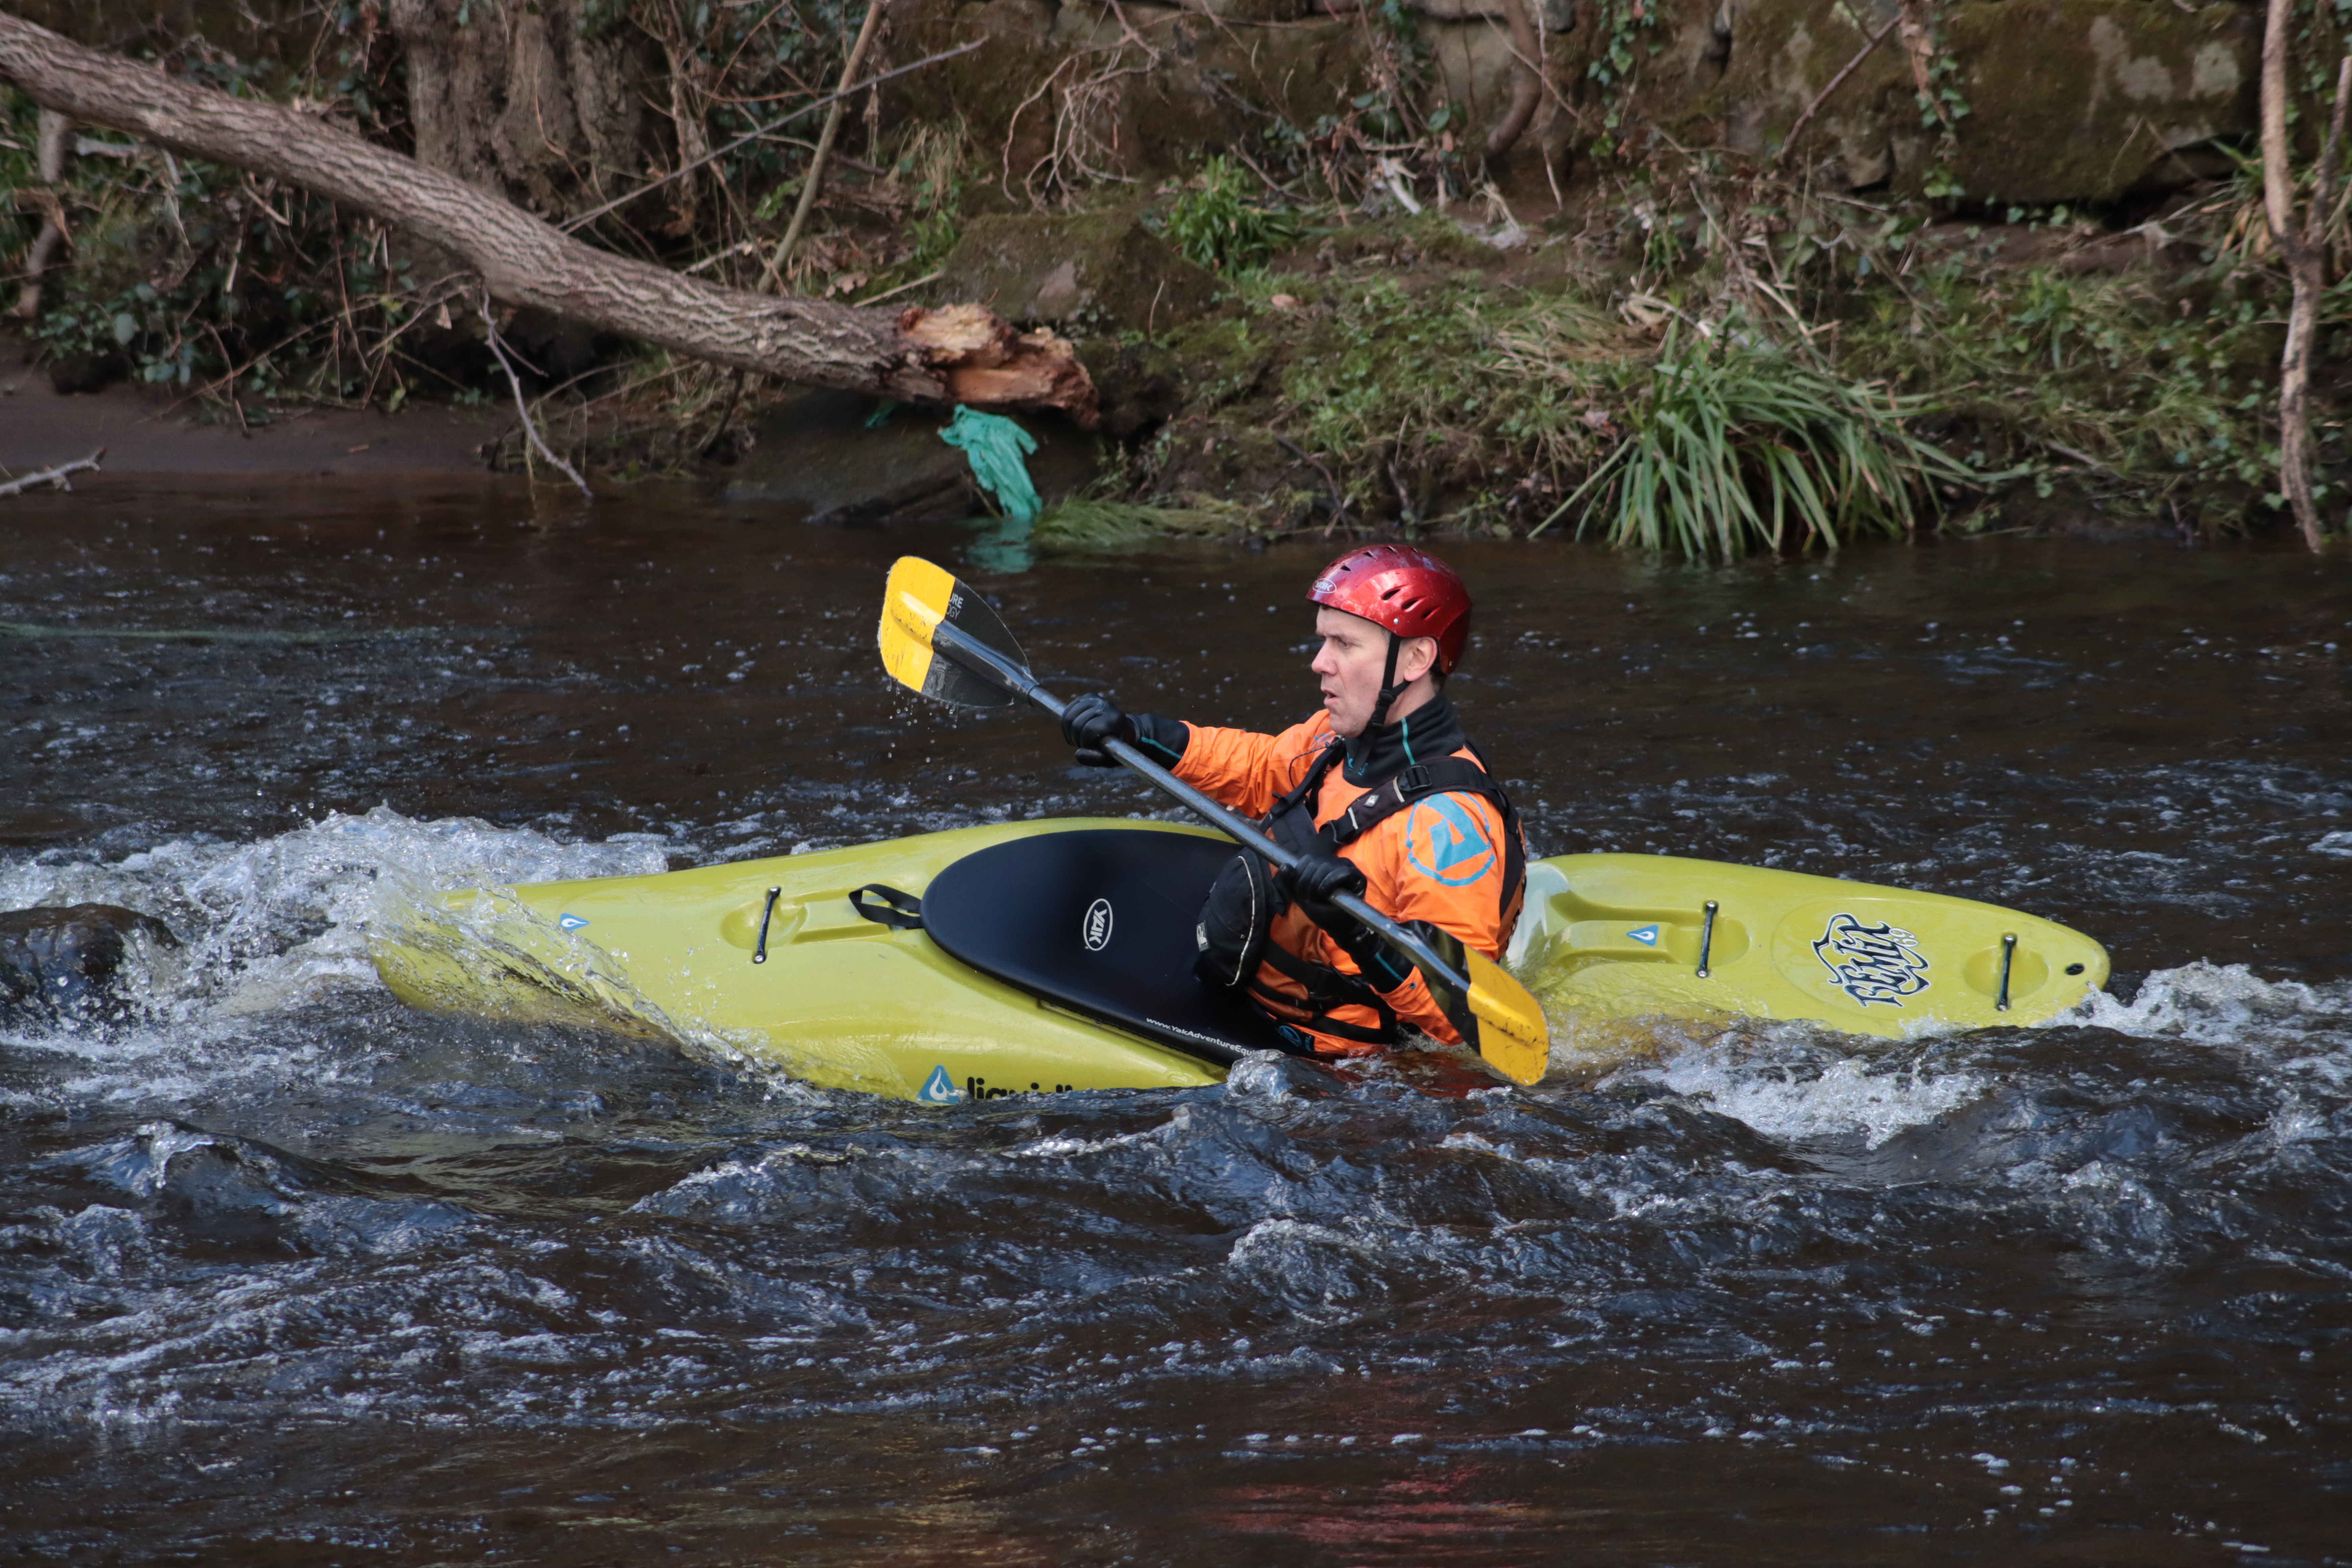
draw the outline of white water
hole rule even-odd
[[[251,845],[182,838],[111,861],[53,855],[0,868],[0,909],[100,901],[158,917],[182,940],[176,949],[133,940],[120,983],[133,1019],[118,1026],[0,1031],[1,1038],[79,1059],[84,1070],[62,1086],[77,1097],[115,1104],[171,1104],[232,1079],[288,1082],[341,1070],[312,1033],[268,1026],[305,1008],[340,996],[383,994],[367,952],[367,934],[386,894],[595,876],[643,874],[665,868],[662,842],[652,835],[624,834],[604,844],[566,844],[536,830],[499,828],[469,817],[420,822],[382,806],[361,816],[341,814]]]

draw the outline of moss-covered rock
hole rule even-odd
[[[2176,154],[2221,136],[2251,134],[2257,127],[2261,26],[2257,10],[2239,5],[2210,5],[2189,11],[2140,0],[2071,0],[2036,5],[2028,0],[1979,0],[1954,8],[1948,26],[1950,46],[1966,66],[1963,80],[1974,111],[1961,126],[1953,172],[1972,196],[2024,203],[2107,199],[2147,183],[2185,184],[2192,171]]]
[[[944,264],[941,288],[947,297],[982,301],[1006,319],[1025,324],[1049,323],[1082,333],[1126,331],[1148,332],[1207,310],[1215,294],[1214,278],[1181,257],[1130,212],[1114,210],[1082,214],[1022,214],[984,216],[971,221]]]
[[[1822,105],[1803,133],[1802,162],[1856,188],[1885,184],[1915,195],[1939,164],[1971,198],[2026,204],[2109,201],[2137,186],[2185,183],[2199,173],[2181,154],[2219,136],[2250,134],[2255,124],[2260,20],[2250,7],[2225,3],[2189,8],[2141,0],[1964,0],[1941,11],[1945,47],[1960,68],[1954,81],[1969,107],[1947,145],[1941,126],[1923,124],[1911,62],[1897,35],[1889,37]],[[1727,143],[1750,153],[1774,150],[1869,37],[1895,15],[1895,0],[1878,0],[1860,16],[1825,0],[1748,0],[1734,17],[1730,65],[1718,91]]]

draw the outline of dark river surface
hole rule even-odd
[[[1528,809],[1537,851],[1652,850],[1781,865],[2012,903],[2095,934],[2116,955],[2113,992],[2056,1025],[1875,1045],[1789,1026],[1658,1034],[1626,1060],[1520,1091],[1444,1096],[1409,1061],[1346,1081],[1301,1062],[1253,1060],[1222,1089],[1014,1098],[937,1110],[735,1073],[639,1040],[415,1015],[377,984],[363,943],[380,879],[487,884],[738,858],[1014,816],[1159,809],[1129,781],[1075,773],[1043,720],[955,718],[896,693],[873,652],[882,574],[907,550],[968,566],[969,531],[816,531],[657,491],[540,518],[520,490],[435,494],[278,486],[19,498],[0,521],[0,909],[101,899],[163,916],[187,944],[141,973],[131,1021],[0,1032],[0,1541],[24,1561],[1360,1564],[2279,1563],[2352,1560],[2352,560],[2007,539],[1703,570],[1544,542],[1452,548],[1482,607],[1458,700]],[[1303,588],[1332,545],[1055,563],[988,582],[1043,674],[1168,712],[1273,727],[1312,708]]]

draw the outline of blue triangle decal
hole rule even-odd
[[[587,919],[567,912],[560,915],[557,922],[560,930],[569,933],[586,927],[591,923]]]
[[[1487,853],[1487,846],[1472,835],[1465,833],[1453,823],[1441,823],[1437,833],[1433,835],[1433,846],[1439,870],[1449,870],[1461,864]]]
[[[918,1093],[919,1100],[929,1104],[950,1104],[961,1100],[965,1097],[949,1078],[943,1065],[937,1065]]]
[[[1629,931],[1626,934],[1631,938],[1648,946],[1654,947],[1658,944],[1661,934],[1660,929],[1655,923]]]

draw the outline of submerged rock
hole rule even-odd
[[[940,438],[950,410],[898,406],[884,414],[874,398],[855,394],[816,389],[796,395],[767,413],[755,426],[752,451],[724,492],[730,501],[767,503],[782,521],[827,524],[953,521],[982,513],[966,455]],[[1039,444],[1028,465],[1032,482],[1049,502],[1081,487],[1095,475],[1096,440],[1060,419],[1023,414],[1015,419]]]
[[[166,948],[180,945],[171,929],[154,917],[113,905],[86,903],[0,912],[0,1022],[52,1021],[62,1016],[96,1016],[116,1010],[121,1001],[117,984],[123,961],[136,942]]]

